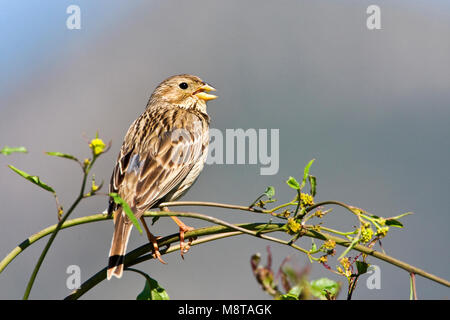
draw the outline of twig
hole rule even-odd
[[[412,271],[410,274],[410,300],[418,300],[416,288],[415,274]]]
[[[63,216],[56,226],[41,254],[35,266],[28,282],[23,296],[23,300],[27,300],[29,297],[32,288],[38,273],[47,253],[51,246],[59,231],[64,223],[79,203],[84,197],[84,192],[88,175],[90,170],[95,162],[96,158],[95,155],[92,160],[89,164],[85,169],[80,192],[78,196],[67,212]]]
[[[261,213],[270,213],[270,211],[268,210],[263,210],[256,208],[253,207],[236,205],[219,203],[213,202],[191,201],[177,201],[175,202],[166,202],[159,204],[159,208],[167,207],[182,206],[197,206],[216,207],[230,209],[234,209],[238,210],[254,212]]]
[[[54,224],[34,234],[26,239],[22,242],[9,253],[0,263],[0,273],[22,252],[31,245],[40,239],[52,233],[56,228],[58,224]],[[107,214],[94,214],[96,215],[87,216],[65,221],[62,225],[60,229],[63,229],[87,223],[112,219],[112,217],[108,217]]]

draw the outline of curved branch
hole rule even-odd
[[[192,246],[224,238],[242,234],[242,231],[232,231],[231,228],[223,226],[214,226],[205,228],[197,229],[185,233],[186,238],[192,237],[207,236],[193,241],[191,245]],[[145,261],[153,259],[153,256],[148,253],[152,251],[152,244],[147,243],[126,254],[124,261],[124,266],[129,267]],[[105,267],[83,283],[80,288],[71,293],[71,294],[64,299],[68,300],[75,300],[79,298],[99,283],[106,279],[106,274],[107,268]],[[261,230],[261,233],[265,233],[278,231],[280,227],[280,224],[275,224],[269,225],[265,223],[254,223],[252,224],[240,224],[239,226],[248,230]],[[163,247],[179,241],[179,234],[173,234],[158,240],[158,246]],[[178,244],[159,251],[162,255],[181,250],[180,249],[180,245]]]
[[[408,271],[422,276],[436,282],[444,285],[450,288],[450,282],[408,264],[397,259],[377,251],[361,245],[356,245],[353,249],[384,261]],[[192,241],[192,246],[211,241],[242,234],[244,233],[240,231],[231,231],[231,228],[224,226],[213,226],[211,227],[203,228],[190,231],[185,234],[185,238],[209,235],[211,236]],[[145,261],[153,259],[151,254],[152,244],[145,244],[132,251],[125,256],[124,263],[125,267],[132,266]],[[99,283],[106,279],[106,266],[83,283],[80,288],[76,290],[64,299],[74,300],[79,298]],[[322,240],[334,240],[339,246],[347,247],[352,243],[348,240],[324,233],[306,229],[305,236]],[[238,227],[250,230],[261,230],[260,233],[265,233],[279,231],[281,224],[275,224],[256,223],[252,224],[242,224]],[[158,241],[158,245],[162,247],[179,241],[179,234],[174,234],[163,238]],[[160,250],[162,255],[180,250],[179,244],[170,247],[165,250]],[[312,226],[305,226],[309,228]]]
[[[26,239],[11,251],[0,263],[0,273],[11,263],[13,259],[31,245],[40,239],[52,233],[57,228],[57,223],[40,231]],[[62,224],[61,229],[63,229],[82,224],[110,219],[113,219],[105,214],[94,214],[96,215],[87,216],[74,219],[67,221]]]
[[[84,197],[85,197],[84,192],[88,176],[91,169],[96,161],[98,155],[94,151],[94,155],[91,161],[86,166],[83,170],[84,173],[79,194],[69,209],[62,217],[54,229],[47,243],[41,253],[31,275],[26,287],[25,292],[23,296],[23,301],[28,299],[38,273],[45,258],[50,248],[58,233],[62,226]]]
[[[26,239],[10,252],[0,263],[0,273],[4,270],[9,263],[19,254],[29,246],[38,240],[54,231],[57,225],[55,224],[44,229]],[[200,206],[215,207],[238,210],[260,213],[270,213],[270,211],[257,209],[244,206],[211,202],[191,201],[178,201],[176,202],[166,202],[161,204],[160,207],[187,206]],[[67,221],[62,224],[61,229],[62,229],[86,223],[111,219],[105,214],[95,214],[97,215],[87,216]],[[318,203],[306,209],[308,212],[322,205],[333,204],[342,206],[346,206],[345,204],[335,201],[328,201],[324,202]]]
[[[144,217],[169,216],[175,216],[195,218],[207,221],[212,223],[229,227],[238,231],[269,240],[279,242],[278,239],[271,239],[264,236],[243,228],[216,218],[201,214],[184,212],[167,212],[163,211],[161,212],[148,212],[144,213]],[[56,224],[46,228],[26,239],[9,253],[0,263],[0,274],[14,258],[35,242],[47,235],[53,233],[58,226],[58,224]],[[62,224],[61,229],[63,229],[77,225],[91,222],[107,220],[113,218],[105,214],[95,214],[97,215],[87,216],[67,221]]]
[[[308,255],[308,251],[290,242],[275,238],[263,235],[261,231],[252,231],[234,224],[229,223],[225,221],[202,214],[185,212],[169,212],[165,211],[163,212],[146,212],[147,216],[174,216],[195,218],[207,221],[213,223],[217,225],[221,225],[240,232],[246,234],[252,235],[252,236],[290,246]],[[277,224],[279,229],[275,231],[282,231],[284,224]],[[271,225],[268,223],[263,223],[260,225]]]
[[[192,237],[210,235],[214,235],[193,242],[194,245],[218,239],[245,233],[247,234],[290,246],[307,254],[308,251],[286,241],[261,234],[282,230],[284,224],[260,223],[236,225],[208,216],[196,213],[182,212],[147,212],[143,215],[148,217],[165,216],[181,216],[205,220],[220,225],[211,227],[199,229],[186,233],[186,237]],[[450,282],[382,253],[361,245],[356,245],[353,249],[363,253],[377,258],[408,271],[408,272],[417,274],[448,287],[450,287]],[[39,232],[25,240],[8,254],[0,263],[0,272],[2,272],[11,261],[26,248],[43,237],[53,232],[58,225],[53,225]],[[164,206],[204,206],[217,207],[263,213],[270,213],[247,207],[209,202],[169,202],[161,204]],[[312,230],[312,226],[305,226],[305,236],[325,240],[331,239],[341,246],[347,247],[352,243],[348,240],[328,234]],[[126,257],[125,261],[132,265],[148,260],[152,258],[150,254],[144,255],[151,249],[149,243],[129,253]],[[107,214],[96,214],[67,221],[61,225],[62,229],[86,223],[111,219]],[[159,240],[160,246],[164,246],[179,240],[178,235],[172,235]],[[102,270],[86,282],[90,281],[89,284],[96,283],[93,286],[104,279],[104,275],[101,275]],[[333,204],[342,206],[342,203],[335,201],[326,201],[308,208],[309,211],[321,205]],[[164,253],[169,253],[179,249],[179,245],[167,249]],[[72,297],[81,296],[80,291],[76,291]]]
[[[193,201],[176,201],[172,202],[166,202],[159,204],[159,208],[167,207],[180,206],[198,206],[215,207],[222,208],[239,210],[252,212],[263,213],[269,213],[269,211],[247,206],[234,205],[230,204],[226,204],[213,202]]]
[[[414,266],[408,264],[402,261],[390,256],[370,248],[358,244],[353,247],[353,249],[365,254],[369,255],[384,261],[390,264],[394,265],[411,273],[414,273],[422,276],[440,284],[450,287],[450,281],[444,279],[434,275]],[[309,230],[305,234],[306,236],[324,240],[333,240],[339,245],[344,247],[348,247],[351,243],[351,241],[332,235],[325,233]]]

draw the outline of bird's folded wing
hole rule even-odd
[[[124,200],[136,211],[135,215],[139,216],[183,181],[202,154],[205,148],[205,132],[202,121],[193,121],[183,126],[165,131],[161,130],[155,130],[155,134],[132,146],[123,146],[112,176],[110,190],[125,196]]]

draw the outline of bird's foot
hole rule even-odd
[[[185,232],[188,232],[194,230],[194,228],[186,225],[183,223],[184,224],[179,226],[180,246],[180,253],[182,258],[184,259],[184,254],[188,252],[192,243],[192,241],[196,239],[196,237],[191,237],[188,239],[188,243],[186,243],[184,242],[185,238]]]
[[[150,241],[152,244],[152,254],[153,258],[158,259],[161,263],[166,264],[168,264],[162,259],[161,255],[157,241],[158,240],[162,237],[154,237],[153,235],[153,240],[150,240]]]
[[[194,230],[194,228],[186,225],[186,224],[182,222],[179,218],[175,216],[170,216],[179,227],[180,247],[180,253],[182,258],[184,259],[184,254],[188,252],[192,243],[196,238],[197,237],[193,237],[189,238],[187,245],[184,241],[185,239],[185,232],[188,232]],[[171,211],[166,207],[163,207],[161,211],[169,212]]]
[[[158,259],[161,263],[166,264],[168,264],[161,258],[161,254],[159,250],[158,242],[157,241],[162,237],[155,237],[150,231],[143,217],[141,217],[141,220],[147,235],[149,241],[152,245],[152,254],[153,258]]]

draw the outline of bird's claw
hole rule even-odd
[[[185,226],[181,227],[181,225],[179,229],[180,243],[180,253],[182,258],[184,259],[184,254],[188,252],[190,248],[193,241],[194,239],[195,241],[196,237],[191,237],[188,239],[188,243],[186,243],[184,242],[185,238],[185,232],[191,231],[195,229],[193,227]]]
[[[161,263],[166,264],[168,264],[162,259],[161,255],[157,241],[158,240],[162,237],[156,237],[152,236],[150,241],[152,244],[152,254],[153,258],[158,259]]]

